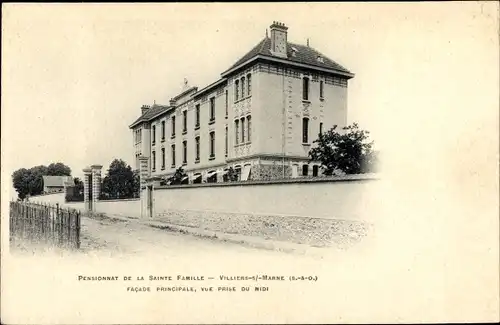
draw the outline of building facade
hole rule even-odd
[[[185,86],[184,91],[171,99],[168,105],[144,105],[141,109],[141,116],[129,127],[133,130],[136,161],[136,168],[140,168],[140,156],[149,158],[147,167],[149,176],[155,178],[165,178],[171,176],[181,165],[188,176],[184,182],[221,182],[226,180],[228,167],[234,168],[240,180],[260,180],[321,175],[320,164],[309,160],[308,152],[320,132],[328,130],[334,125],[345,126],[347,122],[347,92],[348,80],[355,76],[351,72],[307,45],[299,45],[288,42],[288,29],[283,23],[275,22],[270,26],[270,33],[243,57],[221,74],[221,78],[203,89]]]

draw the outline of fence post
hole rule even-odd
[[[31,210],[30,206],[27,206],[27,225],[28,229],[27,229],[28,239],[31,243],[32,237],[32,233],[31,216]]]
[[[81,228],[80,224],[81,220],[81,214],[78,210],[76,213],[76,245],[77,249],[80,249],[80,232]]]
[[[71,213],[68,209],[66,212],[67,218],[67,228],[68,236],[67,241],[68,247],[72,247],[71,242],[71,223],[72,225],[71,218]]]
[[[62,216],[61,216],[58,203],[56,203],[56,210],[58,229],[58,246],[61,247],[62,247],[63,241],[63,235],[62,220]]]

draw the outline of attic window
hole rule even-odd
[[[323,63],[324,62],[323,57],[319,56],[318,55],[317,60],[318,62]]]
[[[294,56],[295,57],[297,52],[299,51],[294,47],[292,47],[292,56]]]

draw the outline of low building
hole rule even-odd
[[[44,190],[43,188],[44,193],[50,193],[63,192],[67,186],[74,186],[74,179],[70,176],[43,176],[43,182]]]
[[[288,41],[288,27],[276,21],[270,27],[270,32],[245,55],[222,73],[220,79],[201,89],[186,85],[181,93],[173,97],[167,105],[142,105],[141,116],[129,127],[133,131],[136,168],[139,168],[139,156],[148,157],[147,176],[157,179],[171,176],[177,168],[182,166],[188,176],[188,183],[225,181],[229,166],[237,171],[239,180],[263,180],[318,175],[320,163],[309,161],[308,153],[319,133],[336,125],[343,127],[347,122],[347,94],[348,80],[354,77],[353,73],[310,46],[296,44]]]

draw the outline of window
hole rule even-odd
[[[217,181],[217,174],[214,170],[207,172],[207,180],[206,178],[207,183],[216,183]]]
[[[239,120],[235,120],[235,142],[237,146],[239,143]]]
[[[241,142],[244,143],[245,141],[245,118],[241,118]]]
[[[228,128],[226,125],[225,130],[225,155],[227,158],[228,154]]]
[[[235,83],[235,100],[236,102],[239,98],[239,80],[236,80]]]
[[[213,122],[215,119],[215,97],[211,97],[213,98],[210,98],[210,122]]]
[[[302,168],[302,176],[308,176],[308,172],[309,166],[307,165],[303,165]]]
[[[228,90],[226,90],[225,93],[225,118],[229,117],[228,116]]]
[[[165,139],[165,121],[162,121],[161,124],[161,133],[162,141],[166,140]]]
[[[251,116],[247,116],[247,128],[248,132],[246,133],[248,133],[247,140],[249,142],[251,142]]]
[[[195,114],[196,116],[195,123],[196,121],[195,125],[195,129],[199,128],[200,124],[200,104],[197,104],[195,107]]]
[[[155,144],[156,134],[156,128],[153,124],[152,129],[152,142],[153,146]]]
[[[187,141],[183,141],[183,164],[187,164]]]
[[[305,77],[303,79],[303,100],[308,100],[309,98],[309,78]]]
[[[183,133],[186,133],[187,131],[187,110],[183,111]]]
[[[152,171],[155,171],[156,167],[156,152],[154,151],[152,151]]]
[[[161,159],[162,164],[161,165],[161,169],[164,170],[165,168],[165,148],[161,148],[162,160]]]
[[[195,161],[198,162],[199,162],[200,158],[200,138],[199,136],[195,138],[195,158],[196,156]]]
[[[241,92],[242,96],[240,97],[244,98],[245,96],[246,89],[245,88],[245,77],[242,77],[241,80]]]
[[[305,117],[306,118],[303,118],[302,128],[303,132],[303,137],[302,141],[303,143],[307,143],[309,142],[308,135],[308,127],[309,119]]]
[[[324,95],[323,93],[324,91],[324,82],[322,81],[320,81],[320,99],[323,99]]]
[[[241,180],[241,176],[242,172],[241,166],[237,166],[236,165],[235,170],[237,176],[237,180],[239,181]]]
[[[215,132],[213,131],[211,132],[210,133],[210,157],[211,159],[215,158]]]
[[[319,176],[318,175],[318,169],[319,169],[317,165],[314,165],[313,168],[313,177]]]
[[[172,151],[172,162],[171,166],[174,167],[175,167],[176,164],[175,159],[176,154],[175,153],[175,145],[174,143],[171,147]]]
[[[322,134],[323,132],[323,124],[324,123],[320,122],[319,127],[319,134]]]
[[[247,77],[247,93],[249,97],[251,94],[251,74],[248,74]]]
[[[135,142],[136,144],[139,143],[139,130],[136,130],[135,133]]]
[[[172,116],[171,121],[171,129],[172,127],[171,136],[174,137],[175,137],[175,116]]]

